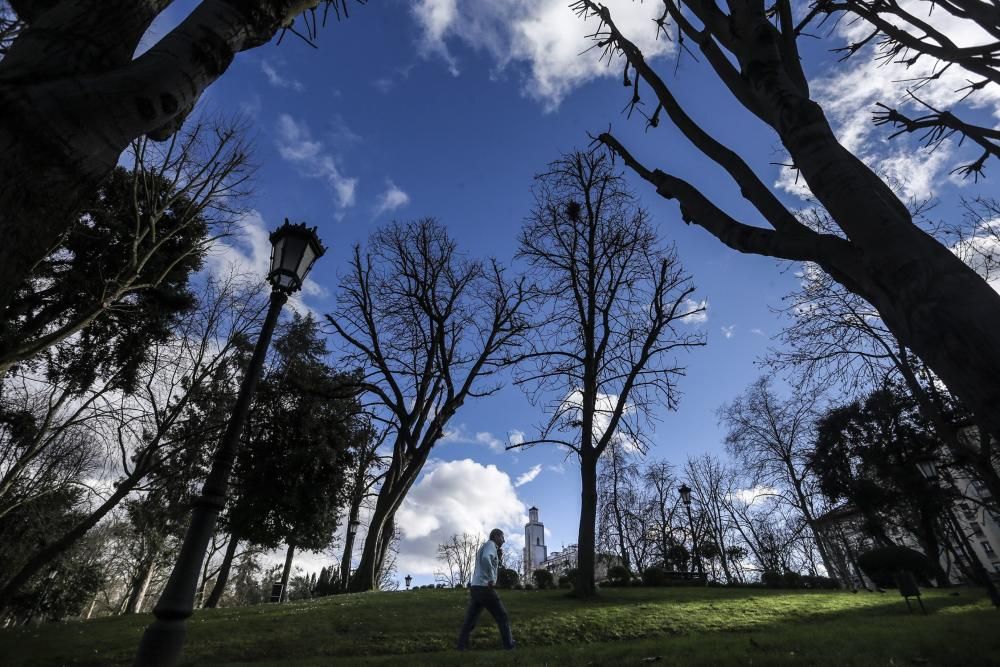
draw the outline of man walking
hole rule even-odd
[[[500,558],[499,550],[505,541],[504,533],[499,529],[493,529],[487,541],[478,550],[476,558],[475,568],[470,588],[470,598],[463,625],[460,632],[457,644],[458,650],[467,650],[470,634],[475,627],[479,616],[483,608],[490,612],[497,624],[504,649],[513,649],[515,644],[512,638],[507,612],[494,588],[497,581]]]

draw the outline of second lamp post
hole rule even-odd
[[[315,231],[302,224],[292,224],[286,219],[284,224],[270,235],[272,250],[270,268],[267,278],[272,287],[269,308],[252,356],[242,381],[233,411],[224,434],[215,453],[212,466],[199,497],[194,501],[191,521],[177,560],[166,585],[153,611],[156,620],[147,628],[140,643],[135,663],[139,667],[176,665],[179,661],[186,633],[185,621],[192,615],[198,581],[207,546],[214,533],[218,516],[225,504],[231,470],[239,449],[239,440],[262,369],[266,354],[282,308],[290,294],[300,289],[314,263],[325,251]]]

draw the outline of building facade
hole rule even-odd
[[[1000,578],[1000,514],[991,511],[985,501],[991,497],[985,486],[955,473],[946,473],[946,483],[959,492],[960,499],[947,509],[942,525],[941,550],[937,557],[943,570],[953,584],[965,582],[971,565],[966,555],[965,545],[972,549],[973,555],[996,582]],[[831,575],[847,588],[871,588],[873,584],[861,570],[857,562],[858,556],[875,546],[874,540],[864,530],[864,520],[860,513],[849,504],[837,508],[816,519],[816,531],[827,547],[835,570]],[[888,537],[896,544],[922,552],[924,551],[915,537],[901,530],[888,528]]]

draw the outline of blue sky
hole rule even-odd
[[[387,0],[353,8],[349,21],[328,23],[314,49],[293,36],[238,56],[228,72],[203,98],[199,112],[248,117],[260,167],[246,238],[236,240],[223,256],[259,266],[266,252],[264,230],[277,226],[284,217],[316,225],[329,250],[315,268],[305,302],[318,313],[333,310],[338,277],[351,246],[384,222],[432,216],[443,222],[468,254],[512,261],[517,233],[531,206],[531,177],[562,152],[588,146],[589,135],[609,128],[647,164],[670,169],[694,183],[736,218],[760,224],[723,172],[708,162],[665,122],[646,133],[643,121],[621,115],[630,92],[622,87],[620,67],[597,65],[595,53],[576,56],[588,46],[566,0],[482,2],[447,0]],[[510,386],[494,397],[465,404],[402,514],[401,576],[411,572],[419,584],[431,581],[434,545],[452,533],[492,527],[491,522],[519,530],[525,508],[536,504],[548,529],[550,551],[577,540],[579,469],[559,451],[542,447],[520,452],[503,452],[497,443],[516,430],[530,434],[543,415]],[[628,175],[665,241],[675,243],[680,258],[707,303],[707,346],[682,356],[687,368],[679,411],[660,415],[649,456],[681,463],[689,455],[724,452],[714,410],[741,391],[761,371],[754,365],[782,324],[771,311],[796,284],[795,268],[769,259],[735,254],[697,227],[682,224],[675,204],[660,199],[646,184]],[[873,100],[899,101],[903,75],[888,68],[875,69],[863,59],[841,65],[829,51],[857,27],[846,26],[828,39],[805,40],[803,56],[815,95],[829,103],[828,112],[846,143],[897,178],[908,195],[940,197],[942,216],[953,210],[957,194],[975,192],[971,184],[957,183],[946,175],[956,155],[975,156],[950,144],[929,156],[902,142],[886,143],[885,134],[868,123]],[[774,163],[785,162],[775,135],[740,110],[706,67],[685,56],[673,77],[674,56],[663,52],[657,63],[691,116],[746,159],[766,183],[783,183],[780,190],[789,206],[801,207],[791,176]],[[657,4],[620,1],[609,4],[649,57],[670,45],[652,42],[653,24],[647,20]],[[177,3],[159,29],[183,15],[186,3]],[[996,91],[988,90],[982,104],[996,103]]]

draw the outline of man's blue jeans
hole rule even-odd
[[[456,645],[460,651],[468,648],[469,637],[476,624],[482,609],[486,608],[496,621],[504,649],[510,649],[514,647],[508,616],[504,606],[495,590],[486,586],[471,586],[470,591],[470,598],[463,625]]]

